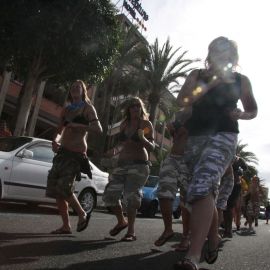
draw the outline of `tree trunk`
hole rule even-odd
[[[37,94],[34,107],[34,110],[31,117],[29,128],[27,134],[29,136],[33,136],[34,134],[36,124],[39,112],[40,106],[46,83],[46,81],[42,81],[39,86],[38,91],[37,89]]]
[[[11,72],[5,70],[4,73],[3,79],[1,87],[0,98],[0,117],[2,113],[2,112],[6,97],[7,92],[9,87],[11,75]]]
[[[103,154],[105,150],[105,146],[107,137],[108,128],[109,124],[110,113],[111,109],[111,105],[112,91],[114,90],[110,89],[109,90],[107,93],[106,106],[105,114],[103,116],[103,138],[100,150]]]
[[[160,146],[160,152],[162,155],[164,140],[166,127],[166,123],[164,120],[162,127],[162,136]]]
[[[21,136],[25,134],[25,130],[29,115],[31,107],[32,101],[32,97],[35,85],[37,79],[33,75],[30,71],[30,73],[27,80],[25,84],[25,90],[21,100],[20,108],[18,114],[16,122],[16,126],[14,132],[14,136]]]
[[[154,131],[155,129],[156,124],[158,109],[158,103],[154,102],[156,103],[152,102],[150,105],[150,114],[149,119],[150,121],[153,125]]]

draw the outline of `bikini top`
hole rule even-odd
[[[121,132],[120,130],[119,136],[119,140],[123,142],[128,140],[130,139],[134,141],[135,142],[140,142],[141,140],[138,135],[138,131],[140,128],[140,123],[139,121],[138,126],[134,133],[130,136],[128,136],[125,132],[125,127]]]
[[[82,124],[84,125],[88,125],[90,121],[84,116],[84,111],[85,107],[84,107],[81,113],[77,115],[73,118],[67,117],[64,118],[64,125],[65,125],[71,122],[74,123]],[[85,102],[81,102],[81,103],[75,106],[74,104],[67,106],[67,110],[70,111],[74,111],[81,108],[83,106],[85,106]]]

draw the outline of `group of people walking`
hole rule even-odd
[[[173,145],[170,153],[164,161],[160,171],[160,180],[158,194],[162,216],[164,221],[164,230],[154,244],[161,247],[173,234],[172,225],[172,203],[179,186],[183,201],[183,232],[187,240],[186,244],[187,253],[184,259],[177,262],[173,268],[179,270],[198,270],[201,253],[207,238],[207,251],[205,255],[205,261],[211,264],[215,262],[218,256],[218,248],[220,240],[218,229],[220,220],[217,208],[226,210],[229,197],[233,189],[238,183],[234,182],[233,169],[230,169],[235,157],[238,135],[238,120],[248,120],[257,116],[257,106],[249,79],[245,76],[235,71],[238,63],[238,52],[236,43],[225,37],[218,37],[210,43],[204,69],[193,70],[188,76],[177,98],[179,109],[174,122],[168,125],[168,129],[173,137]],[[117,166],[113,170],[103,196],[104,203],[111,208],[117,219],[117,224],[109,231],[110,235],[115,236],[127,227],[127,232],[121,241],[136,241],[135,224],[135,217],[141,201],[141,189],[146,181],[150,172],[149,154],[154,148],[154,133],[152,124],[148,119],[144,105],[140,98],[134,97],[128,100],[123,121],[120,127],[119,144],[106,153],[107,158],[119,154]],[[52,168],[48,177],[47,196],[56,198],[57,203],[64,225],[51,233],[72,233],[68,215],[68,204],[72,206],[79,215],[77,231],[83,231],[87,226],[91,216],[84,212],[74,194],[74,182],[82,169],[88,170],[85,160],[87,147],[86,140],[88,132],[102,133],[102,129],[93,104],[87,99],[85,84],[81,81],[76,81],[72,86],[70,92],[71,104],[64,109],[61,121],[53,140],[53,150],[57,153],[54,159]],[[127,206],[127,217],[124,216],[120,199],[122,197]],[[242,103],[243,111],[237,107],[238,100]],[[181,251],[182,246],[178,247]]]

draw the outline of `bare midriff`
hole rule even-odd
[[[87,145],[86,138],[87,132],[85,131],[80,130],[77,128],[72,128],[66,127],[63,131],[63,133],[61,139],[61,146],[66,149],[72,151],[82,153],[86,153],[87,149]]]
[[[147,161],[148,159],[148,155],[147,151],[143,145],[143,143],[141,142],[135,142],[131,140],[129,140],[123,143],[123,149],[120,154],[119,156],[119,160],[130,160],[128,161],[135,160],[140,160]]]

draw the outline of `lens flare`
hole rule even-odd
[[[202,87],[198,86],[197,88],[192,91],[193,96],[195,96],[199,95],[202,91]]]
[[[184,103],[189,103],[189,98],[187,97],[186,96],[183,100]]]

